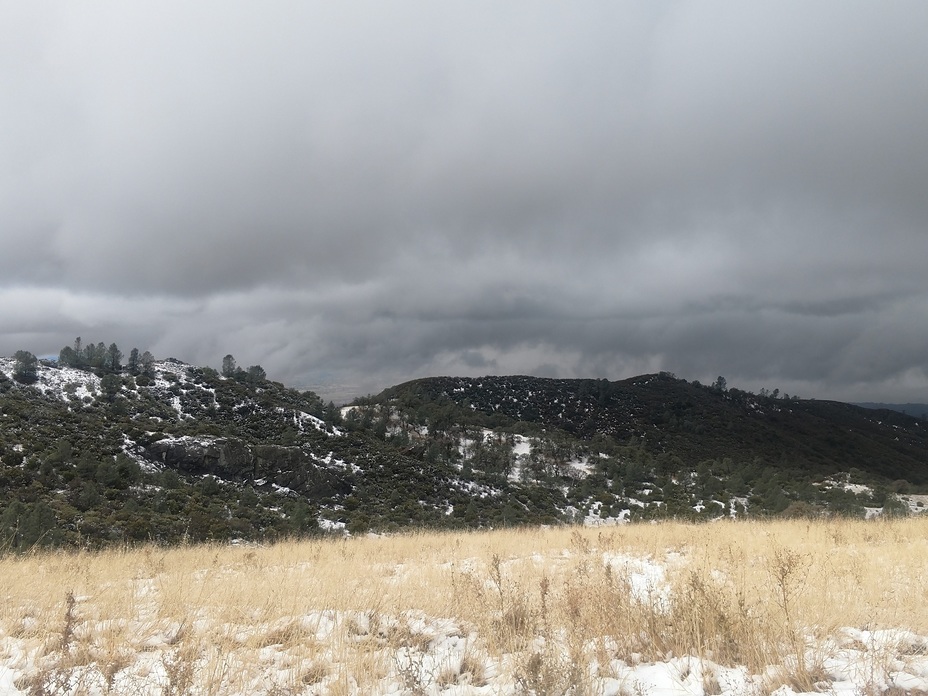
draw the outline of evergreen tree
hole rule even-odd
[[[14,380],[26,384],[34,383],[38,378],[37,370],[38,366],[38,361],[35,355],[28,351],[21,350],[16,352],[14,356],[16,360],[14,367],[13,376]]]
[[[94,358],[93,367],[99,369],[103,369],[106,358],[107,349],[105,344],[101,341],[96,344],[94,351]]]
[[[70,367],[75,367],[78,362],[73,349],[68,346],[64,346],[59,353],[58,362],[59,366]]]
[[[228,354],[223,358],[221,372],[222,376],[228,378],[232,378],[236,375],[237,367],[236,362],[234,358],[231,354]]]
[[[130,352],[127,365],[127,369],[132,376],[139,375],[140,365],[139,349],[134,347]]]
[[[81,337],[76,337],[72,348],[73,358],[72,366],[79,368],[82,366],[84,354],[83,353]]]
[[[84,347],[82,354],[82,366],[92,369],[102,367],[103,354],[105,353],[105,346],[101,343],[96,345],[91,342]]]
[[[247,381],[255,384],[260,383],[266,380],[266,371],[259,365],[251,365],[247,371]]]
[[[142,355],[139,362],[139,368],[141,373],[149,377],[153,377],[155,372],[154,365],[154,357],[147,349]]]
[[[116,375],[111,373],[105,375],[101,380],[101,389],[108,402],[113,402],[120,391],[122,387],[122,380]]]
[[[123,357],[123,354],[114,342],[110,344],[110,345],[106,351],[104,359],[104,368],[112,372],[119,372],[122,368],[121,361]]]

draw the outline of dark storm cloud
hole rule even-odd
[[[763,7],[741,3],[373,3],[97,3],[82,5],[6,4],[0,9],[0,351],[55,352],[77,334],[216,366],[227,351],[291,384],[376,391],[389,383],[427,374],[506,372],[617,378],[661,368],[704,381],[724,373],[732,386],[784,388],[807,396],[918,401],[928,388],[924,348],[928,325],[928,201],[923,188],[928,179],[926,6],[922,3],[786,2]]]

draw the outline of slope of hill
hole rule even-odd
[[[531,377],[425,378],[393,387],[372,400],[371,408],[389,409],[398,422],[418,424],[433,436],[454,431],[453,423],[472,431],[486,428],[529,436],[537,443],[529,456],[516,457],[519,479],[555,482],[558,473],[582,480],[564,489],[570,503],[585,514],[608,518],[624,515],[632,517],[733,514],[737,511],[808,514],[824,509],[855,515],[887,505],[902,512],[901,501],[894,493],[910,494],[928,485],[928,423],[891,411],[870,411],[839,402],[774,398],[698,385],[662,372],[621,381],[545,379]],[[911,509],[923,509],[927,498],[905,497]]]
[[[583,521],[590,524],[668,517],[699,519],[741,515],[901,512],[921,509],[928,500],[928,424],[893,411],[869,411],[840,403],[775,399],[691,384],[664,373],[622,381],[537,379],[532,377],[434,378],[405,383],[343,409],[262,378],[263,370],[228,377],[171,359],[153,363],[146,374],[84,370],[42,361],[25,385],[13,379],[15,360],[0,358],[0,548],[27,549],[35,545],[92,545],[149,540],[166,543],[212,539],[263,539],[337,531],[388,531],[413,526],[455,528]]]
[[[529,377],[427,378],[400,385],[384,392],[383,398],[426,402],[445,400],[489,416],[502,416],[511,421],[529,421],[588,440],[602,434],[622,443],[641,442],[655,455],[668,453],[692,469],[701,461],[723,458],[744,462],[760,458],[771,464],[781,464],[823,474],[845,472],[853,468],[890,479],[904,479],[916,484],[928,484],[928,423],[893,411],[872,411],[839,402],[762,397],[735,389],[723,391],[660,373],[620,381],[548,379]]]
[[[478,524],[501,521],[506,507],[497,503],[507,487],[492,489],[464,480],[450,466],[411,457],[359,428],[339,428],[339,413],[310,392],[298,392],[265,380],[258,383],[223,378],[214,370],[168,360],[155,363],[152,376],[108,375],[45,363],[38,367],[36,382],[25,386],[12,380],[13,360],[0,358],[0,547],[28,548],[33,545],[90,544],[144,540],[167,542],[212,539],[260,539],[337,530],[395,529],[407,525],[462,526],[465,509]],[[554,521],[558,510],[550,501],[526,503],[534,521]]]

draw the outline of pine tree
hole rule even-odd
[[[73,356],[73,361],[72,366],[79,368],[83,365],[84,356],[82,346],[82,342],[81,337],[76,337],[72,348]]]
[[[141,373],[149,377],[154,377],[155,370],[154,367],[154,357],[147,349],[141,356],[139,364]]]
[[[232,378],[236,375],[237,369],[236,361],[231,354],[227,354],[223,359],[221,373],[223,377]]]
[[[88,368],[98,368],[102,367],[103,359],[106,350],[105,345],[101,343],[97,344],[90,342],[84,348],[82,352],[82,366]]]
[[[122,368],[121,361],[123,357],[123,354],[114,342],[110,344],[110,345],[106,351],[104,359],[104,368],[112,372],[119,372]]]
[[[93,367],[100,369],[104,367],[107,351],[106,345],[102,341],[97,343],[94,352],[94,356]]]
[[[113,402],[120,391],[122,386],[122,381],[116,374],[109,373],[102,378],[100,383],[101,389],[108,402]]]
[[[59,366],[70,367],[76,366],[77,362],[74,351],[70,346],[64,346],[59,353],[58,362]]]
[[[130,352],[127,365],[127,369],[132,376],[139,375],[140,364],[139,349],[134,347]]]
[[[16,360],[14,367],[13,376],[14,380],[24,384],[30,384],[35,382],[38,378],[37,367],[38,369],[38,361],[35,355],[28,351],[21,350],[16,352],[14,356]]]

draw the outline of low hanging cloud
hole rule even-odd
[[[55,353],[79,335],[216,367],[227,352],[286,383],[344,397],[423,375],[507,373],[617,378],[662,369],[705,381],[723,373],[732,386],[775,388],[817,398],[928,401],[928,275],[923,271],[928,252],[928,141],[923,134],[928,95],[925,3],[786,2],[764,7],[733,3],[640,2],[542,6],[532,3],[275,3],[271,8],[228,2],[133,4],[103,2],[87,6],[19,4],[0,10],[0,352]]]

